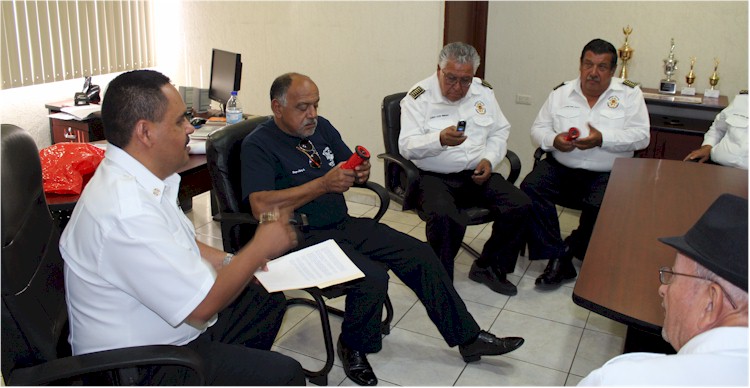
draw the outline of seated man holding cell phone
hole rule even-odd
[[[494,219],[492,233],[479,258],[472,265],[469,278],[486,285],[495,292],[510,296],[518,294],[516,286],[507,279],[506,275],[514,271],[518,254],[524,242],[525,220],[531,208],[530,199],[515,186],[493,171],[505,156],[510,125],[500,109],[490,84],[473,76],[480,64],[480,58],[475,48],[465,43],[457,42],[446,45],[440,52],[437,72],[415,85],[401,102],[401,130],[399,140],[399,150],[404,157],[414,162],[421,172],[419,205],[427,215],[426,235],[429,243],[442,262],[449,276],[453,277],[454,262],[468,224],[467,217],[459,213],[457,204],[476,204],[490,209]]]

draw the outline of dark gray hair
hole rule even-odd
[[[271,86],[270,93],[270,98],[272,102],[275,99],[279,101],[282,106],[286,106],[286,95],[294,77],[300,76],[310,78],[302,74],[294,72],[290,72],[281,75],[276,78],[273,82]]]
[[[135,70],[119,75],[109,83],[102,103],[101,114],[105,137],[108,142],[118,147],[123,148],[129,144],[136,122],[143,119],[155,122],[160,121],[166,112],[169,101],[162,91],[163,86],[170,83],[170,78],[156,71],[150,70]]]
[[[454,62],[457,64],[462,64],[471,63],[473,66],[473,70],[475,74],[481,62],[479,54],[473,46],[462,42],[453,42],[444,46],[439,55],[439,60],[438,64],[440,69],[444,69],[449,60]]]

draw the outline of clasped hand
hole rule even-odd
[[[594,148],[602,145],[602,133],[590,124],[587,124],[589,128],[589,135],[586,137],[569,140],[566,138],[569,136],[567,132],[560,133],[554,138],[553,147],[563,152],[570,152],[575,149],[579,149],[584,150]]]

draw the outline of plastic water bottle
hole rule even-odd
[[[243,118],[243,114],[242,109],[237,97],[237,91],[232,91],[231,96],[227,102],[226,107],[226,121],[227,125],[234,124],[240,122]]]

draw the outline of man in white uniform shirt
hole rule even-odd
[[[592,372],[577,385],[586,386],[748,386],[748,200],[725,193],[717,199],[685,235],[658,239],[678,251],[672,267],[662,267],[659,271],[661,285],[658,290],[665,312],[662,335],[678,353],[673,355],[650,353],[628,353],[614,358]],[[656,268],[645,269],[655,272]]]
[[[617,66],[617,53],[613,45],[600,39],[594,39],[585,46],[581,53],[578,78],[560,85],[553,90],[542,107],[531,129],[531,139],[549,154],[539,162],[521,183],[521,189],[532,199],[532,214],[528,245],[530,260],[550,259],[544,273],[536,279],[537,288],[554,290],[563,282],[575,278],[577,274],[572,262],[573,257],[584,258],[615,158],[634,156],[634,151],[648,147],[650,137],[649,117],[641,90],[632,82],[613,77]],[[581,214],[578,228],[564,242],[561,236],[556,205],[560,202],[575,202],[581,206]],[[578,138],[568,136],[577,130]]]
[[[464,43],[457,42],[446,45],[440,53],[437,72],[415,85],[401,102],[401,130],[399,138],[399,150],[403,157],[412,161],[421,170],[418,205],[427,215],[426,238],[452,279],[455,259],[468,224],[468,217],[458,211],[457,205],[478,205],[490,209],[494,221],[491,235],[484,247],[481,255],[472,265],[468,278],[486,285],[494,291],[506,295],[517,295],[517,287],[507,279],[506,275],[514,271],[518,254],[524,242],[525,220],[530,209],[530,201],[518,188],[493,171],[505,157],[510,125],[500,109],[491,86],[474,75],[481,62],[476,48]],[[458,121],[465,122],[464,128],[457,128]]]
[[[109,84],[102,106],[102,119],[108,144],[104,159],[83,191],[60,241],[60,248],[65,264],[64,271],[70,328],[69,340],[75,355],[125,347],[164,344],[187,346],[203,357],[205,382],[211,385],[304,385],[304,375],[299,362],[269,350],[279,329],[285,308],[284,295],[267,293],[261,286],[252,282],[256,270],[264,269],[266,262],[296,245],[295,231],[285,222],[267,222],[259,226],[254,239],[233,256],[197,241],[193,225],[176,203],[180,177],[176,172],[188,162],[188,135],[194,131],[185,116],[186,108],[178,92],[166,76],[154,71],[140,70],[121,74]],[[192,385],[196,383],[184,371],[171,367],[139,368],[136,384]],[[289,217],[288,209],[281,217]]]
[[[701,148],[693,151],[686,156],[685,160],[695,160],[702,164],[709,160],[722,165],[748,170],[748,95],[746,90],[735,97],[732,103],[717,115],[713,123],[705,135]]]

